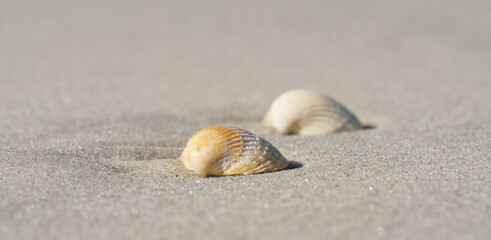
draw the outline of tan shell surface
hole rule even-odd
[[[307,90],[293,90],[282,94],[274,100],[263,121],[265,125],[272,127],[281,134],[319,135],[340,131],[364,128],[359,121],[354,114],[341,104],[333,99]]]
[[[242,175],[258,173],[275,171],[283,169],[288,165],[287,161],[277,149],[266,140],[248,131],[241,129],[222,126],[216,126],[203,129],[197,132],[188,142],[181,155],[180,159],[186,168],[195,171],[200,175],[204,176],[209,175]],[[205,170],[197,170],[197,166],[206,161],[211,161]],[[200,154],[200,152],[207,152],[207,149],[213,149],[210,151],[218,154]],[[212,155],[213,159],[207,157]]]

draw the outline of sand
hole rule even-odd
[[[491,239],[491,183],[489,178],[491,143],[491,18],[489,1],[360,1],[349,3],[342,1],[243,1],[235,3],[227,1],[37,1],[0,1],[0,239],[363,239]],[[245,176],[201,178],[181,167],[178,158],[188,139],[199,129],[214,125],[227,125],[247,129],[267,139],[292,163],[287,171]],[[273,98],[285,91],[297,88],[315,90],[339,100],[355,113],[363,123],[374,127],[370,129],[319,136],[280,136],[260,123]]]

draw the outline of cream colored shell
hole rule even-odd
[[[199,131],[189,140],[181,155],[180,159],[186,168],[194,171],[199,175],[203,177],[210,175],[242,175],[258,173],[275,171],[283,169],[288,165],[287,161],[277,149],[264,139],[248,131],[241,129],[222,126],[215,126],[206,128]]]
[[[363,128],[363,126],[355,116],[345,107],[333,99],[307,90],[292,90],[282,94],[275,99],[272,104],[263,121],[265,125],[272,127],[281,134],[319,135],[340,131],[358,129]]]

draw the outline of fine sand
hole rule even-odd
[[[491,205],[490,156],[491,150],[491,5],[489,1],[314,1],[107,1],[0,1],[0,239],[388,239],[491,239]],[[181,166],[178,158],[187,141],[197,130],[214,125],[227,125],[247,129],[265,138],[278,148],[291,163],[287,170],[257,175],[201,178]],[[352,110],[369,129],[321,136],[280,136],[261,124],[261,120],[273,99],[284,91],[298,88],[311,89],[335,98]]]

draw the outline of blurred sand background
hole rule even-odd
[[[491,183],[489,178],[491,143],[491,1],[136,1],[0,1],[0,239],[400,239],[491,239]],[[227,125],[245,128],[267,139],[294,163],[288,170],[258,175],[208,178],[202,179],[184,169],[177,160],[188,139],[198,130],[213,125]],[[260,121],[272,100],[281,93],[294,88],[312,89],[335,98],[352,110],[363,123],[376,126],[372,129],[322,136],[280,136],[261,125]]]

